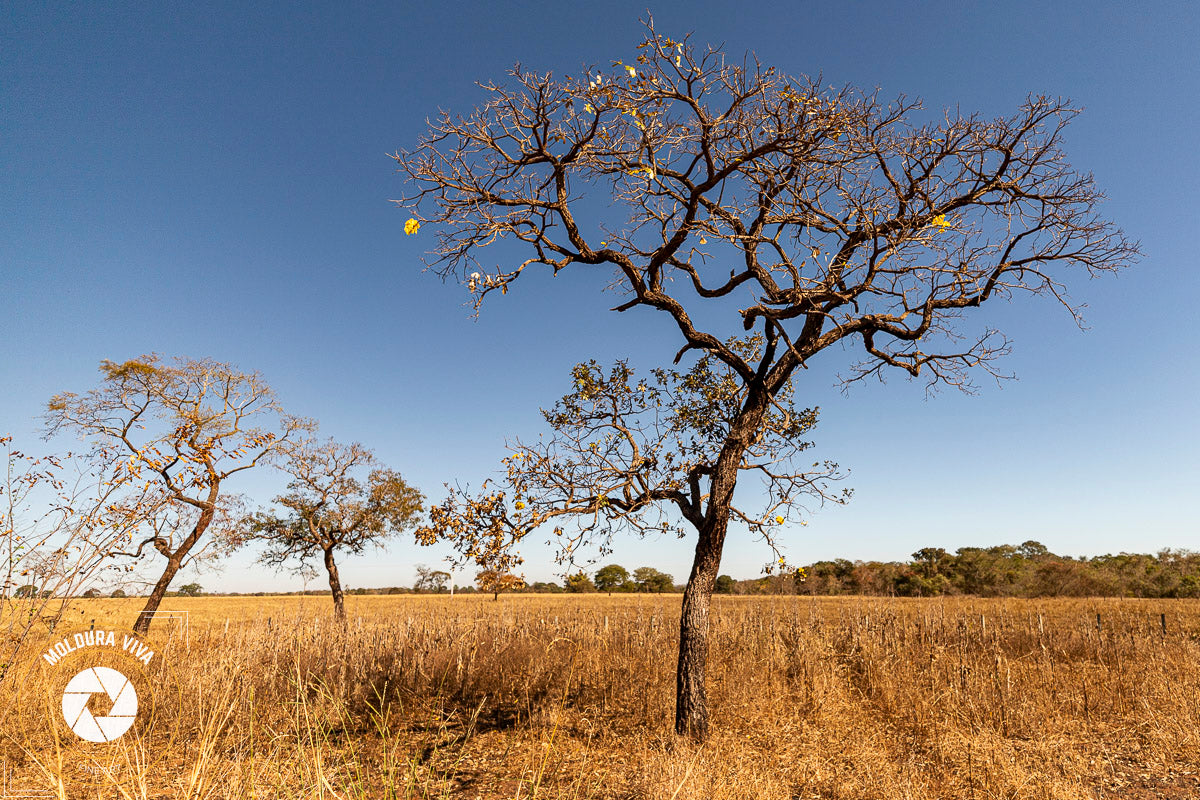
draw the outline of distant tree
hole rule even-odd
[[[579,572],[568,576],[565,581],[565,591],[571,593],[591,593],[596,591],[596,587],[592,580],[583,572]]]
[[[676,732],[703,740],[709,731],[705,685],[711,597],[731,519],[759,535],[777,514],[735,514],[734,491],[743,472],[756,469],[774,486],[763,495],[785,512],[815,484],[786,460],[788,440],[779,427],[804,418],[786,409],[792,380],[821,355],[862,347],[846,383],[895,371],[936,384],[967,387],[976,369],[999,376],[994,361],[1009,350],[1007,339],[992,329],[970,336],[958,323],[963,314],[993,299],[1040,293],[1070,307],[1061,272],[1075,266],[1090,275],[1114,271],[1133,261],[1138,249],[1095,211],[1102,198],[1091,177],[1071,170],[1061,149],[1063,130],[1075,113],[1065,101],[1033,96],[1007,118],[924,113],[917,101],[830,87],[819,79],[789,76],[752,58],[728,58],[719,47],[700,50],[658,34],[649,20],[636,67],[617,63],[607,77],[590,68],[583,78],[512,69],[512,83],[487,82],[488,100],[467,117],[441,113],[414,149],[394,153],[398,168],[416,187],[400,204],[414,215],[405,226],[439,225],[439,240],[426,264],[437,273],[461,281],[476,303],[503,296],[538,272],[611,272],[625,297],[614,311],[641,309],[660,315],[679,335],[678,361],[694,350],[736,388],[715,385],[694,409],[698,446],[681,454],[695,469],[672,470],[659,446],[636,454],[614,433],[621,457],[615,468],[603,469],[603,457],[566,451],[550,454],[577,491],[568,495],[535,458],[508,488],[514,497],[522,486],[539,496],[532,512],[546,522],[552,510],[596,521],[583,529],[605,536],[615,516],[629,528],[650,505],[672,503],[696,534],[693,565],[682,605],[676,689]],[[503,241],[524,250],[513,262],[486,269],[477,260],[482,249]],[[755,346],[728,336],[737,328],[756,333]]]
[[[792,587],[796,593],[801,593],[808,579],[808,575],[807,570],[802,567],[798,567],[794,571],[791,577],[793,586]]]
[[[124,590],[120,589],[115,589],[110,595],[111,598],[126,598],[128,595]]]
[[[674,582],[672,576],[650,567],[641,567],[634,570],[632,579],[639,592],[651,592],[655,593],[672,592],[674,588]]]
[[[339,553],[358,555],[373,547],[380,547],[386,540],[416,526],[424,497],[395,471],[380,466],[371,451],[357,443],[343,445],[331,439],[321,442],[305,437],[283,447],[281,467],[292,477],[286,492],[275,498],[275,503],[286,511],[282,514],[260,511],[245,520],[245,542],[262,542],[266,548],[259,561],[279,569],[292,565],[297,571],[310,576],[316,573],[315,561],[320,560],[328,579],[337,618],[345,620],[344,595],[336,561]]]
[[[483,570],[476,575],[476,585],[480,592],[489,592],[493,594],[493,599],[498,601],[498,595],[502,592],[516,590],[524,587],[525,583],[522,577],[516,575],[495,570]]]
[[[201,585],[193,582],[180,586],[177,593],[182,596],[195,597],[201,596],[204,593]]]
[[[733,594],[736,586],[736,582],[730,575],[719,575],[716,580],[714,586],[714,592],[718,594]]]
[[[414,590],[439,593],[447,591],[447,585],[452,577],[450,573],[433,569],[423,564],[417,564],[415,568],[418,578],[414,585]]]
[[[1046,546],[1034,540],[1028,540],[1020,545],[1016,551],[1023,557],[1029,559],[1034,559],[1046,557],[1050,554]]]
[[[40,594],[39,588],[33,584],[26,584],[18,587],[14,593],[14,597],[22,599],[37,598]]]
[[[939,573],[940,569],[949,559],[949,554],[943,548],[925,547],[912,554],[918,571],[922,577],[929,578]]]
[[[91,588],[82,593],[82,597],[89,599],[93,599],[101,597],[101,592],[97,589]]]
[[[144,634],[176,574],[202,551],[201,539],[222,513],[231,509],[225,486],[229,478],[273,459],[282,444],[312,423],[284,413],[269,386],[258,373],[247,373],[221,362],[180,358],[168,363],[153,354],[123,362],[101,361],[101,385],[84,395],[61,393],[49,400],[45,419],[48,434],[69,430],[96,444],[96,459],[123,467],[131,480],[156,486],[158,502],[148,507],[143,496],[134,497],[130,515],[145,511],[146,530],[128,556],[140,560],[148,545],[164,559],[163,570],[133,628],[137,633]]]
[[[539,593],[560,593],[564,591],[563,587],[559,584],[552,582],[536,582],[530,586],[530,590]]]
[[[622,566],[615,564],[610,564],[599,569],[595,575],[595,586],[598,591],[609,593],[616,591],[629,591],[633,588],[628,571]]]

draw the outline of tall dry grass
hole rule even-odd
[[[710,680],[715,736],[702,748],[671,736],[678,596],[515,596],[501,597],[349,597],[349,625],[340,629],[318,597],[175,600],[170,605],[191,611],[188,641],[169,623],[152,632],[164,649],[157,670],[156,723],[142,739],[128,736],[113,745],[85,745],[48,722],[56,701],[31,666],[0,685],[0,751],[17,783],[65,797],[188,798],[734,798],[1026,799],[1200,797],[1200,603],[1189,601],[1072,600],[1068,601],[827,599],[785,597],[717,598]],[[96,600],[73,608],[68,625],[129,626],[136,601]]]

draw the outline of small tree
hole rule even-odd
[[[111,598],[126,598],[127,594],[124,590],[120,589],[115,589],[110,595]]]
[[[116,566],[112,557],[143,523],[140,512],[150,507],[147,491],[130,480],[124,470],[71,454],[34,456],[16,449],[10,436],[0,436],[0,559],[0,682],[12,672],[2,665],[13,665],[36,625],[47,624],[52,630],[64,614],[70,599]]]
[[[695,555],[683,602],[676,693],[676,731],[703,740],[709,730],[705,689],[710,601],[731,519],[734,493],[749,451],[770,433],[779,398],[818,355],[859,346],[861,359],[842,380],[848,383],[891,371],[969,390],[976,370],[998,376],[994,361],[1009,350],[1008,339],[993,329],[970,335],[959,327],[960,317],[989,300],[1027,294],[1048,295],[1077,317],[1060,272],[1073,267],[1095,276],[1133,262],[1138,249],[1096,211],[1102,197],[1090,176],[1072,171],[1061,149],[1062,131],[1076,112],[1063,100],[1031,96],[1012,116],[991,120],[951,112],[930,120],[913,100],[880,101],[878,94],[828,88],[818,80],[791,77],[757,62],[660,36],[650,21],[635,65],[617,62],[607,75],[590,68],[582,79],[512,69],[513,87],[486,83],[487,102],[465,119],[442,112],[415,150],[395,153],[397,167],[417,188],[399,203],[413,215],[407,227],[436,226],[439,237],[426,266],[463,284],[478,308],[544,267],[555,275],[567,269],[611,271],[626,298],[614,311],[639,308],[662,315],[679,333],[678,361],[693,351],[723,366],[739,388],[708,440],[716,454],[675,490],[656,485],[649,495],[634,479],[609,502],[634,512],[653,502],[676,503],[696,532]],[[514,263],[487,268],[477,261],[483,247],[513,241],[527,250]],[[598,500],[586,466],[578,467],[585,489],[569,497],[573,509]],[[758,345],[745,352],[732,336],[740,331],[757,333]],[[625,211],[625,219],[597,218],[608,207]],[[614,202],[594,204],[584,196],[602,193]]]
[[[258,373],[243,373],[227,363],[180,358],[169,364],[152,354],[121,363],[101,361],[102,385],[82,396],[63,392],[50,400],[46,417],[48,435],[67,429],[96,444],[95,457],[104,464],[122,469],[122,478],[156,494],[156,502],[148,503],[138,495],[127,511],[132,518],[144,507],[144,535],[124,555],[140,560],[148,545],[166,561],[133,630],[144,634],[176,574],[202,551],[201,540],[220,515],[235,511],[224,485],[233,476],[268,461],[296,432],[312,428],[310,422],[284,414],[269,386]]]
[[[635,569],[633,575],[633,580],[639,592],[657,593],[672,592],[674,588],[674,582],[672,576],[650,567],[642,567]]]
[[[498,600],[499,593],[523,588],[525,584],[524,579],[520,576],[491,569],[479,571],[476,577],[476,585],[479,591],[493,593],[493,600]]]
[[[343,445],[331,439],[321,443],[307,437],[284,447],[282,467],[293,477],[286,492],[274,501],[288,512],[282,515],[261,511],[246,520],[246,539],[267,545],[259,560],[278,569],[294,563],[299,572],[313,574],[312,560],[320,559],[327,575],[337,618],[345,620],[344,595],[336,562],[338,552],[359,554],[414,526],[422,509],[423,496],[396,472],[380,466],[371,452],[358,443]]]
[[[623,567],[616,564],[610,564],[599,569],[596,573],[594,582],[598,591],[609,593],[616,591],[631,591],[629,572]]]
[[[736,586],[736,582],[730,575],[719,575],[714,584],[714,592],[717,594],[733,594]]]
[[[203,595],[203,587],[199,584],[194,582],[180,586],[177,593],[181,596],[192,597],[198,597]]]
[[[579,572],[574,574],[567,576],[564,582],[565,591],[571,593],[595,593],[596,587],[592,580],[583,572]]]
[[[414,585],[414,590],[441,593],[447,590],[447,585],[452,576],[449,572],[436,570],[419,563],[415,568],[418,578]]]

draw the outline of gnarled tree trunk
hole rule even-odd
[[[684,594],[680,626],[679,654],[677,672],[676,733],[702,741],[707,738],[709,717],[706,690],[706,670],[709,642],[711,598],[720,563],[729,518],[725,515],[706,524],[699,534],[694,562]]]
[[[763,392],[752,389],[741,412],[733,423],[712,475],[708,508],[699,529],[693,565],[684,594],[680,624],[679,654],[677,672],[676,715],[676,734],[704,742],[709,732],[709,713],[706,690],[706,671],[709,643],[711,600],[720,565],[732,501],[742,457],[760,426],[767,407],[767,397]]]
[[[334,559],[333,548],[324,549],[324,562],[327,572],[335,609],[335,615],[340,621],[344,622],[346,618],[344,603],[344,595],[340,580],[337,566]]]
[[[193,547],[209,526],[214,516],[214,508],[210,507],[203,511],[193,530],[175,551],[163,553],[167,556],[167,563],[162,574],[153,589],[135,623],[133,630],[137,635],[145,635],[148,631],[154,615],[174,578]]]

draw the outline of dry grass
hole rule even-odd
[[[349,598],[349,627],[339,631],[321,598],[173,598],[169,607],[191,611],[190,647],[165,624],[151,631],[165,649],[157,669],[156,724],[142,741],[128,736],[113,745],[83,745],[45,721],[53,715],[53,695],[27,658],[0,687],[0,751],[20,786],[55,790],[61,797],[200,798],[734,798],[1028,799],[1200,797],[1200,601],[1083,601],[813,599],[788,597],[718,598],[710,686],[716,734],[703,749],[671,737],[678,596],[518,596],[501,598],[402,596]],[[141,601],[95,600],[76,606],[62,630],[129,626]]]

